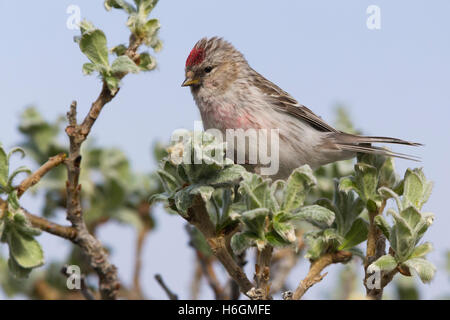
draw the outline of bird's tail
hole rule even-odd
[[[399,144],[413,146],[424,146],[420,143],[412,142],[396,138],[386,137],[364,136],[355,135],[343,133],[339,133],[335,135],[336,145],[339,149],[352,152],[363,153],[376,154],[405,159],[416,161],[420,161],[420,158],[415,156],[391,151],[385,148],[378,147],[370,145],[373,143],[384,143]]]

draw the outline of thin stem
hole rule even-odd
[[[255,272],[254,279],[256,283],[256,288],[259,289],[262,294],[261,299],[264,300],[271,299],[269,282],[270,278],[270,270],[273,247],[267,244],[261,251],[259,249],[257,252],[257,260],[255,266]]]
[[[50,171],[50,170],[64,162],[66,158],[66,154],[62,153],[52,157],[37,170],[21,182],[17,189],[17,193],[18,197],[21,197],[25,191],[39,182],[44,175]]]
[[[110,91],[105,81],[103,81],[103,85],[99,95],[92,105],[88,113],[81,124],[77,124],[77,106],[75,100],[71,105],[67,116],[69,123],[66,130],[70,142],[69,153],[68,157],[65,162],[67,167],[68,177],[66,184],[67,200],[67,219],[71,222],[73,227],[77,230],[76,242],[88,258],[90,264],[99,276],[99,290],[103,299],[116,299],[120,285],[117,274],[117,268],[109,262],[108,254],[99,240],[90,233],[84,221],[81,203],[81,186],[79,182],[81,159],[81,146],[86,139],[90,132],[104,106],[112,100],[116,95],[118,90],[114,93]],[[138,39],[132,34],[125,54],[133,60],[138,58],[137,50],[142,43],[142,39]],[[125,76],[123,73],[119,80]]]
[[[384,285],[379,288],[374,288],[368,284],[370,276],[367,271],[369,265],[385,254],[386,248],[386,241],[385,237],[380,229],[376,225],[375,221],[375,217],[382,214],[384,210],[386,203],[385,199],[378,210],[373,212],[369,212],[369,227],[367,244],[366,257],[364,265],[365,272],[364,283],[366,290],[367,297],[371,299],[381,300],[382,298]]]
[[[25,209],[21,208],[25,214],[28,220],[32,226],[41,230],[49,233],[72,241],[76,238],[77,232],[75,228],[68,226],[62,226],[46,219],[42,217],[37,216],[30,213]],[[0,211],[3,207],[6,211],[7,206],[7,202],[0,198]]]
[[[201,269],[211,289],[213,290],[216,300],[225,300],[226,298],[225,293],[224,295],[224,290],[217,277],[214,270],[213,265],[213,259],[206,257],[198,250],[196,250],[197,257],[201,267]]]
[[[196,197],[193,202],[193,206],[188,210],[188,214],[185,218],[188,222],[196,227],[203,234],[213,253],[222,264],[230,276],[239,286],[242,293],[247,294],[254,286],[247,277],[242,268],[237,264],[232,255],[227,248],[227,234],[216,234],[215,227],[211,221],[209,215],[201,198],[200,197]]]
[[[343,263],[349,261],[352,257],[352,253],[347,251],[337,251],[339,252],[326,253],[321,256],[316,260],[311,263],[309,271],[307,275],[300,283],[293,295],[291,299],[297,300],[301,299],[308,289],[315,284],[319,282],[325,277],[327,273],[321,274],[324,269],[331,264],[336,263]]]
[[[165,292],[171,301],[172,300],[178,300],[178,295],[172,292],[168,287],[163,280],[162,276],[159,274],[157,274],[154,276],[156,280]]]

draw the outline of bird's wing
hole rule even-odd
[[[272,105],[276,107],[278,111],[286,113],[306,122],[319,131],[326,132],[340,132],[328,124],[320,117],[315,114],[308,108],[300,104],[286,92],[253,70],[256,74],[256,76],[252,77],[255,85],[265,94],[266,94]]]

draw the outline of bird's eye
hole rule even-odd
[[[204,70],[206,73],[210,73],[211,72],[213,68],[210,66],[206,67],[205,66]]]

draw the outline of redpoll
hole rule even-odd
[[[287,93],[261,75],[250,67],[243,55],[228,42],[220,38],[214,37],[210,39],[204,38],[197,42],[187,58],[185,71],[186,79],[181,86],[190,86],[192,94],[201,114],[204,129],[216,128],[225,134],[227,129],[257,129],[279,129],[279,170],[274,174],[274,178],[285,178],[297,167],[306,164],[314,168],[336,161],[353,158],[358,153],[379,154],[410,159],[407,155],[396,153],[370,144],[375,143],[390,143],[417,146],[421,144],[395,138],[383,137],[362,136],[345,133],[335,129],[306,107],[300,104]],[[253,167],[257,171],[263,166],[257,165]]]

